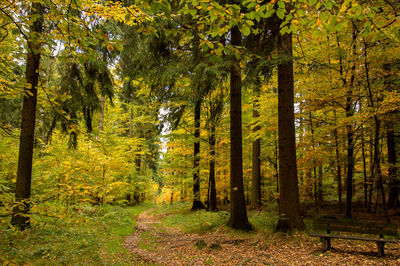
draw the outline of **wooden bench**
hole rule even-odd
[[[357,221],[348,219],[326,218],[318,218],[313,220],[313,227],[314,231],[326,231],[326,233],[311,233],[310,236],[316,237],[320,237],[324,250],[327,250],[331,248],[331,239],[341,239],[356,240],[376,242],[379,256],[384,256],[384,245],[387,243],[395,243],[399,241],[396,239],[383,238],[386,236],[397,237],[398,233],[397,226],[392,224],[375,223],[364,221]],[[344,232],[361,234],[376,235],[380,237],[368,237],[361,235],[347,235],[331,234],[331,232]]]

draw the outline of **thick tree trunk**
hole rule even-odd
[[[209,172],[209,184],[208,205],[208,209],[212,211],[213,211],[217,210],[216,201],[216,194],[215,173],[215,147],[216,143],[215,134],[215,126],[213,123],[211,126],[210,139],[209,138],[210,149],[210,155],[211,157],[209,167],[210,167]]]
[[[201,106],[201,101],[200,99],[196,99],[196,101],[194,111],[194,123],[195,127],[194,136],[195,140],[194,145],[194,152],[193,175],[193,204],[191,210],[194,210],[205,209],[205,207],[201,201],[200,196],[200,183],[199,168],[200,156],[199,158],[200,152],[200,140],[199,142],[200,134],[200,128]]]
[[[388,208],[394,208],[399,206],[399,199],[400,181],[397,175],[397,169],[396,164],[397,162],[395,144],[395,137],[393,123],[388,121],[387,126],[387,146],[388,154],[389,176],[389,191]]]
[[[292,34],[286,34],[278,36],[278,47],[280,56],[283,62],[278,65],[278,125],[279,147],[279,208],[280,220],[276,228],[277,231],[286,231],[285,225],[286,223],[293,229],[304,230],[305,226],[301,217],[300,213],[296,155],[294,115],[294,83],[293,70],[292,47]]]
[[[230,198],[231,202],[230,211],[230,216],[228,224],[231,228],[247,230],[252,228],[248,220],[244,195],[243,176],[242,144],[242,121],[241,98],[241,74],[240,61],[233,56],[230,71]],[[234,46],[240,45],[241,39],[241,34],[237,26],[234,26],[231,31],[231,44]]]
[[[39,69],[41,53],[40,36],[43,27],[43,6],[39,3],[32,3],[31,15],[39,15],[40,17],[36,19],[30,27],[30,34],[28,42],[28,50],[25,75],[27,84],[29,87],[26,91],[23,101],[21,129],[17,176],[15,198],[16,202],[13,211],[11,222],[12,225],[22,230],[30,226],[30,205],[31,183],[32,171],[33,149],[36,113],[37,97],[37,88],[39,76]]]
[[[261,207],[261,163],[260,158],[261,146],[261,142],[260,138],[258,138],[252,142],[252,176],[251,199],[251,208],[257,208]],[[253,118],[256,119],[260,116],[258,110],[259,107],[258,98],[260,94],[260,88],[258,83],[254,90],[254,97],[256,97],[253,106]],[[254,126],[253,132],[256,132],[260,130],[260,126]]]

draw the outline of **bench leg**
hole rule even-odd
[[[377,243],[378,251],[378,255],[381,257],[385,256],[384,255],[384,247],[385,243],[383,242],[375,242]]]
[[[331,247],[331,240],[330,238],[322,237],[321,236],[321,240],[323,247],[324,251],[329,250]]]

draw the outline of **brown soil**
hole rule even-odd
[[[377,255],[377,249],[374,243],[338,240],[332,242],[333,249],[327,252],[323,252],[319,240],[301,233],[289,236],[275,235],[263,235],[255,233],[251,233],[238,237],[226,232],[217,231],[201,235],[184,233],[178,229],[162,226],[160,222],[161,217],[151,214],[155,209],[150,209],[140,215],[137,219],[136,233],[126,238],[124,245],[129,250],[140,260],[132,264],[181,265],[400,265],[400,243],[394,244],[387,244],[385,248],[385,257],[380,259]]]

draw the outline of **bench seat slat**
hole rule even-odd
[[[398,235],[398,232],[395,230],[383,228],[382,229],[376,228],[365,228],[361,226],[357,227],[358,226],[348,226],[340,224],[335,224],[331,223],[333,224],[315,224],[314,226],[314,230],[326,230],[346,232],[350,232],[364,234],[376,234],[378,235],[382,233],[383,235],[396,236]]]
[[[327,232],[325,233],[310,233],[309,236],[320,237],[325,250],[331,249],[331,239],[340,239],[355,240],[376,242],[379,256],[384,256],[384,247],[386,243],[399,243],[400,241],[396,239],[383,238],[384,235],[395,237],[398,237],[398,229],[396,225],[390,224],[380,224],[372,222],[351,220],[347,219],[340,219],[324,217],[314,219],[313,226],[314,230],[322,230]],[[372,235],[379,235],[379,239],[377,236],[366,237],[361,235],[352,235],[354,236],[331,234],[331,232],[345,232]]]
[[[311,233],[310,236],[328,238],[344,239],[355,240],[368,241],[379,242],[383,242],[388,243],[386,242],[392,243],[396,243],[400,241],[393,239],[371,238],[356,236],[345,236],[341,235],[325,234]]]
[[[380,223],[365,221],[360,221],[345,219],[340,219],[322,218],[318,218],[314,220],[315,225],[316,224],[323,224],[332,223],[338,225],[353,226],[358,227],[371,228],[375,228],[390,229],[397,230],[397,225],[394,224]]]
[[[397,225],[391,224],[380,224],[372,222],[359,221],[344,219],[318,218],[314,220],[313,225],[314,230],[325,230],[356,233],[365,234],[375,234],[379,235],[381,234],[391,236],[398,236],[398,230]]]

